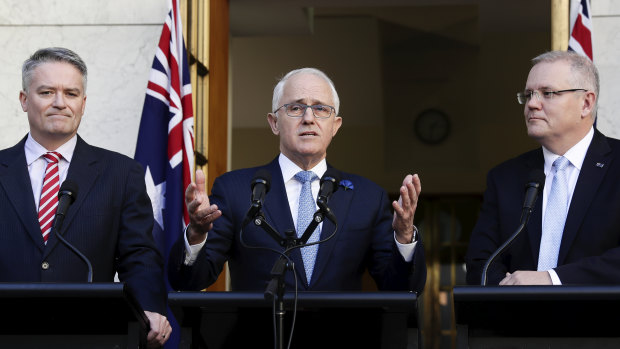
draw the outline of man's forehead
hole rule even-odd
[[[31,86],[36,83],[37,87],[41,86],[56,87],[59,83],[64,85],[65,88],[70,88],[83,89],[83,77],[80,71],[75,67],[69,63],[63,62],[57,62],[44,62],[33,69],[33,78],[31,82]],[[68,70],[76,74],[67,75]]]
[[[565,61],[555,61],[553,62],[542,62],[537,64],[531,68],[526,84],[527,88],[543,88],[556,86],[568,82],[571,76],[570,71],[570,65]]]
[[[329,83],[322,78],[314,74],[301,73],[291,76],[285,83],[282,95],[290,101],[300,102],[331,103],[333,100],[332,92]]]

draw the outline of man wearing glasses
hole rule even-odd
[[[489,172],[483,206],[472,235],[467,256],[467,282],[480,285],[483,266],[492,253],[510,237],[519,225],[525,196],[525,188],[533,171],[544,171],[540,176],[544,189],[536,202],[528,224],[510,246],[488,269],[488,284],[511,285],[554,284],[607,284],[620,282],[620,162],[617,158],[620,151],[620,141],[605,136],[593,127],[596,116],[599,82],[597,69],[589,59],[573,52],[553,51],[534,58],[524,91],[517,94],[518,102],[523,105],[528,135],[543,146],[501,164]]]
[[[169,270],[171,283],[175,289],[196,290],[205,288],[216,280],[226,261],[229,262],[232,289],[238,291],[244,290],[263,291],[272,277],[270,273],[284,248],[266,232],[252,222],[243,225],[252,194],[250,183],[259,170],[267,171],[271,177],[269,188],[262,205],[262,211],[266,221],[282,236],[288,231],[300,238],[317,208],[316,201],[320,186],[320,180],[326,171],[334,171],[326,161],[327,148],[344,121],[338,114],[339,100],[333,82],[322,72],[313,68],[305,68],[288,72],[274,88],[272,111],[267,117],[271,130],[280,139],[280,154],[270,163],[261,167],[232,171],[216,179],[212,189],[212,196],[208,198],[205,191],[204,174],[197,170],[196,183],[191,184],[186,192],[186,200],[190,213],[190,223],[171,252]],[[305,291],[328,291],[361,290],[363,272],[368,269],[381,290],[410,290],[421,292],[425,284],[426,272],[424,252],[413,220],[421,187],[418,175],[407,175],[401,184],[399,200],[390,203],[384,190],[364,177],[342,172],[336,184],[339,188],[329,199],[329,207],[336,217],[337,225],[326,219],[313,232],[308,242],[327,241],[299,249],[290,250],[290,258],[294,263],[294,272],[286,272],[285,289]],[[338,228],[334,238],[327,238]]]

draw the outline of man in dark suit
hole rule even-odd
[[[344,120],[338,116],[339,100],[333,83],[323,72],[312,68],[303,68],[288,73],[275,87],[272,112],[267,115],[272,132],[280,139],[280,155],[269,164],[255,168],[232,171],[217,178],[213,186],[210,201],[205,192],[204,174],[197,170],[196,183],[191,183],[186,192],[186,201],[190,214],[190,223],[173,248],[170,257],[169,279],[174,289],[197,290],[206,287],[216,280],[227,260],[229,262],[232,290],[263,290],[271,279],[270,272],[283,247],[267,233],[252,223],[242,226],[251,198],[250,182],[258,170],[267,170],[271,175],[271,183],[262,208],[265,218],[282,236],[288,229],[299,236],[304,232],[303,215],[306,195],[311,198],[310,204],[312,214],[317,208],[315,201],[319,190],[319,180],[330,167],[326,161],[327,148]],[[400,188],[400,199],[391,203],[392,215],[388,198],[384,190],[369,180],[353,174],[342,173],[340,187],[329,199],[329,206],[337,219],[338,227],[335,237],[319,245],[312,259],[305,250],[295,249],[291,251],[300,290],[318,291],[361,290],[363,273],[367,268],[381,290],[413,290],[421,293],[425,283],[426,273],[423,248],[414,224],[414,215],[421,187],[418,175],[407,175]],[[323,240],[333,233],[335,225],[326,219],[314,233],[309,241]],[[294,274],[289,272],[286,276],[287,289],[294,290]],[[300,178],[302,171],[315,179],[310,184],[303,184]]]
[[[539,196],[528,224],[510,247],[488,269],[488,283],[501,285],[562,284],[601,284],[620,283],[620,159],[620,144],[618,140],[606,137],[594,128],[599,84],[598,71],[589,59],[573,52],[553,51],[534,58],[524,91],[518,94],[518,101],[523,104],[528,135],[540,143],[543,147],[521,155],[498,166],[490,171],[482,209],[472,235],[467,256],[467,282],[480,285],[483,266],[491,254],[513,234],[519,224],[529,174],[533,169],[545,170],[544,192]]]
[[[147,336],[149,347],[163,346],[169,336],[171,328],[165,316],[166,308],[166,289],[163,279],[163,259],[156,247],[151,235],[153,221],[152,210],[146,191],[141,166],[130,158],[110,151],[88,145],[76,133],[85,109],[87,72],[86,65],[78,55],[66,48],[47,48],[39,50],[24,62],[22,70],[23,89],[19,97],[23,110],[27,113],[30,129],[29,134],[16,145],[0,152],[0,214],[3,228],[0,232],[0,282],[86,282],[88,271],[85,262],[62,243],[51,229],[58,204],[58,187],[67,179],[73,181],[78,187],[76,200],[69,208],[60,233],[71,244],[87,257],[92,265],[92,278],[94,282],[113,282],[116,271],[141,304],[150,323],[151,330]]]

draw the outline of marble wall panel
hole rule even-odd
[[[86,109],[79,133],[88,143],[120,152],[133,157],[144,97],[150,69],[167,10],[166,0],[112,1],[79,1],[75,0],[51,1],[16,1],[0,0],[0,8],[5,8],[0,14],[0,45],[3,49],[0,58],[0,105],[2,112],[2,127],[0,131],[0,148],[5,148],[17,143],[28,131],[28,123],[19,103],[18,94],[21,87],[21,65],[28,56],[41,47],[62,46],[75,50],[85,61],[89,70]]]

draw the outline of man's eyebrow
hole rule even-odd
[[[36,91],[47,90],[57,90],[57,88],[53,86],[47,85],[40,85],[35,89]],[[81,93],[81,89],[78,87],[68,87],[70,88],[66,88],[62,89],[65,91]]]
[[[321,101],[316,99],[312,99],[311,101],[310,99],[310,104],[308,104],[306,105],[325,105],[327,104]],[[302,99],[298,99],[294,101],[294,103],[303,104],[307,104],[305,103],[305,100],[307,99],[303,98]]]

